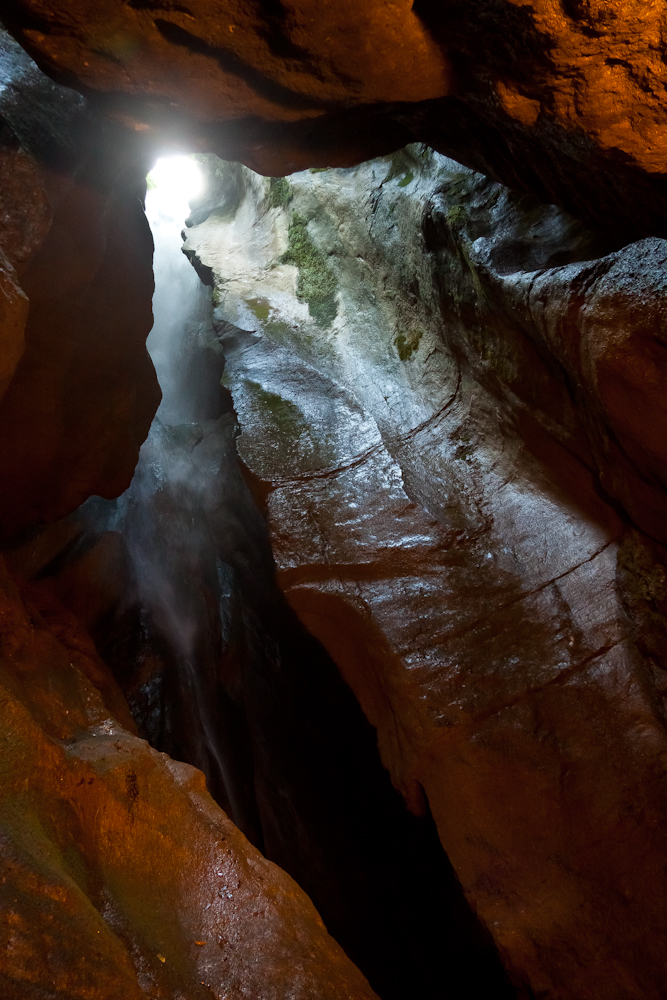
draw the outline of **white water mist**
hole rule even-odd
[[[220,652],[226,641],[230,598],[229,569],[217,555],[218,541],[215,525],[225,473],[220,468],[234,458],[235,417],[230,406],[225,409],[220,382],[224,358],[216,352],[210,292],[182,252],[182,232],[189,209],[189,201],[201,193],[202,178],[193,158],[178,157],[159,161],[149,176],[145,211],[154,237],[154,325],[147,342],[164,397],[142,450],[132,484],[118,501],[108,526],[122,533],[131,558],[135,581],[134,600],[143,610],[149,654],[164,658],[165,670],[175,672],[180,717],[179,730],[190,729],[191,748],[187,758],[206,773],[210,787],[220,789],[221,782],[233,814],[236,806],[233,786],[220,744],[216,712]]]
[[[201,282],[192,266],[182,252],[182,231],[189,212],[189,201],[201,193],[204,177],[192,157],[171,157],[158,160],[148,178],[146,213],[155,243],[154,260],[155,290],[153,300],[154,325],[147,341],[147,347],[155,366],[163,397],[157,416],[163,424],[178,424],[191,418],[192,402],[188,394],[185,376],[190,358],[204,327],[210,323],[210,292]]]

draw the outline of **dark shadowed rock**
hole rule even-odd
[[[0,97],[0,175],[0,246],[6,258],[2,265],[3,323],[0,418],[0,533],[6,540],[33,522],[55,520],[76,507],[92,493],[114,497],[129,484],[141,445],[159,400],[159,391],[144,342],[152,323],[152,241],[142,208],[145,168],[140,151],[94,117],[78,95],[47,80],[6,34],[0,49],[3,88]]]

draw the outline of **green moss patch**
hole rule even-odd
[[[253,403],[264,419],[273,430],[281,433],[287,438],[298,438],[304,434],[308,434],[310,428],[302,412],[295,404],[276,393],[269,391],[253,380],[245,379],[244,384],[252,396]]]
[[[454,455],[455,459],[471,462],[475,451],[474,447],[470,444],[460,444]]]
[[[258,320],[263,321],[268,320],[271,309],[269,300],[265,298],[252,298],[244,300],[246,304]]]
[[[297,286],[297,296],[300,301],[307,302],[310,314],[321,328],[330,326],[337,314],[336,294],[338,283],[324,256],[312,241],[307,228],[307,221],[295,211],[288,229],[288,249],[280,259],[280,263],[295,265],[299,271]]]
[[[335,447],[328,434],[320,436],[296,404],[250,379],[243,379],[243,386],[249,397],[249,402],[261,428],[260,436],[250,443],[250,448],[271,454],[295,472],[328,465],[335,459]]]
[[[468,220],[468,215],[464,208],[460,205],[456,205],[447,211],[446,216],[447,221],[452,228],[460,228],[464,227]]]
[[[410,360],[413,354],[417,351],[423,335],[423,331],[418,330],[410,332],[407,336],[400,332],[393,341],[398,353],[400,360],[404,362]]]
[[[292,199],[293,195],[291,187],[288,181],[285,177],[280,177],[276,178],[270,178],[269,185],[269,202],[272,208],[285,208]]]
[[[411,153],[409,149],[393,153],[389,159],[389,170],[382,183],[386,184],[400,177],[397,187],[407,187],[414,179],[414,173],[412,167],[419,169],[420,164]]]

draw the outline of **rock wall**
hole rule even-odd
[[[273,181],[207,160],[219,198],[194,207],[184,250],[214,283],[215,321],[227,362],[222,382],[231,390],[242,431],[237,447],[268,518],[280,585],[296,613],[330,653],[377,731],[382,759],[414,813],[431,806],[441,840],[474,909],[487,924],[518,983],[525,976],[536,996],[659,997],[663,989],[664,770],[664,594],[662,457],[665,426],[661,366],[663,242],[651,239],[609,254],[609,243],[557,210],[517,195],[421,146],[348,170],[312,171]]]
[[[97,119],[78,95],[47,80],[14,41],[3,34],[0,41],[1,90],[0,95],[0,228],[3,336],[0,351],[0,535],[7,543],[32,523],[63,517],[93,493],[114,497],[127,487],[159,399],[159,389],[144,344],[152,323],[152,240],[141,205],[145,186],[145,153],[120,130]]]
[[[187,392],[169,390],[146,442],[130,489],[116,501],[91,500],[70,517],[42,531],[6,556],[14,574],[48,588],[94,638],[97,651],[125,694],[140,733],[153,748],[202,769],[209,792],[256,847],[287,871],[312,898],[328,929],[384,1000],[400,1000],[414,991],[426,1000],[474,994],[513,997],[491,939],[470,910],[439,842],[431,816],[410,816],[379,759],[376,734],[326,651],[301,624],[278,588],[266,525],[240,472],[235,443],[238,427],[229,392],[218,385],[224,361],[210,323],[211,304],[204,295],[194,302],[194,319],[174,347]]]
[[[59,520],[93,493],[114,497],[128,486],[161,394],[144,344],[152,322],[152,240],[143,211],[146,150],[97,118],[77,95],[46,80],[11,38],[0,41],[0,162],[1,330],[0,357],[0,532],[12,575],[0,556],[0,991],[5,998],[236,997],[373,998],[373,990],[326,931],[309,898],[287,875],[260,855],[209,796],[202,773],[157,751],[139,736],[126,699],[108,664],[100,658],[86,625],[113,608],[118,586],[131,588],[121,536],[112,532],[68,561],[81,535],[81,520]]]
[[[662,4],[516,3],[512,0],[373,5],[261,4],[82,3],[54,9],[38,0],[10,0],[1,17],[60,85],[47,81],[14,42],[2,37],[0,245],[0,531],[16,586],[3,572],[2,926],[6,941],[0,983],[8,996],[222,995],[373,996],[293,882],[261,858],[210,800],[197,773],[160,755],[161,748],[197,764],[237,822],[311,892],[352,956],[370,925],[374,938],[358,955],[389,997],[479,987],[498,997],[509,993],[494,954],[428,831],[429,809],[470,905],[489,930],[519,992],[545,997],[658,998],[664,994],[664,773],[665,611],[663,318],[665,226]],[[184,430],[168,431],[158,450],[211,474],[200,563],[189,569],[206,640],[195,700],[143,599],[124,533],[132,530],[132,491],[112,511],[101,501],[59,521],[92,494],[114,498],[128,486],[160,395],[143,343],[151,323],[151,242],[141,205],[147,160],[164,147],[219,151],[272,174],[320,164],[291,179],[263,179],[209,157],[211,190],[193,212],[186,251],[214,294],[213,351],[224,350],[247,485],[235,473],[231,401],[197,442]],[[352,169],[323,170],[389,151],[418,139],[488,174],[485,178],[420,146]],[[383,779],[359,705],[377,733],[382,760],[415,817],[407,817]],[[166,525],[189,504],[187,489],[154,504]],[[247,486],[265,511],[283,599],[273,588],[271,555]],[[590,231],[546,202],[559,202],[593,225]],[[447,941],[445,976],[436,975],[439,937]],[[445,895],[444,918],[420,909]],[[170,581],[188,604],[194,591],[184,579]],[[153,518],[155,549],[172,538]],[[420,914],[405,934],[402,912]]]
[[[2,563],[0,607],[3,625],[0,653],[0,859],[0,989],[7,1000],[37,997],[105,998],[248,996],[370,1000],[376,995],[328,934],[308,898],[286,874],[259,855],[211,799],[200,771],[159,754],[138,736],[121,692],[80,624],[57,600],[47,582],[19,594]]]
[[[315,0],[180,0],[111,0],[60,4],[57,10],[42,0],[5,0],[2,19],[44,70],[61,82],[76,87],[114,119],[162,144],[184,143],[190,149],[211,150],[268,174],[283,174],[315,165],[344,166],[419,140],[515,188],[562,205],[615,234],[621,242],[651,234],[664,236],[667,217],[665,174],[667,127],[663,96],[666,77],[664,0],[530,0],[405,0],[390,4],[368,0],[364,4]]]

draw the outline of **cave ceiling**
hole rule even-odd
[[[664,99],[666,10],[664,0],[532,0],[446,0],[340,2],[305,0],[126,0],[82,0],[54,5],[42,0],[5,0],[2,19],[43,70],[97,102],[108,115],[161,144],[179,144],[238,160],[267,175],[286,174],[308,166],[346,166],[420,140],[516,189],[527,190],[619,234],[619,244],[639,235],[663,235],[667,222],[667,192],[664,174],[667,122]]]
[[[497,1000],[664,1000],[666,938],[667,496],[665,81],[666,0],[365,0],[69,0],[0,0],[0,146],[0,998],[110,998],[358,1000],[487,996]],[[159,154],[194,151],[209,183],[177,236],[173,252],[191,284],[174,282],[149,221],[146,174]],[[146,339],[167,312],[182,335],[170,357],[183,397],[167,421]]]

